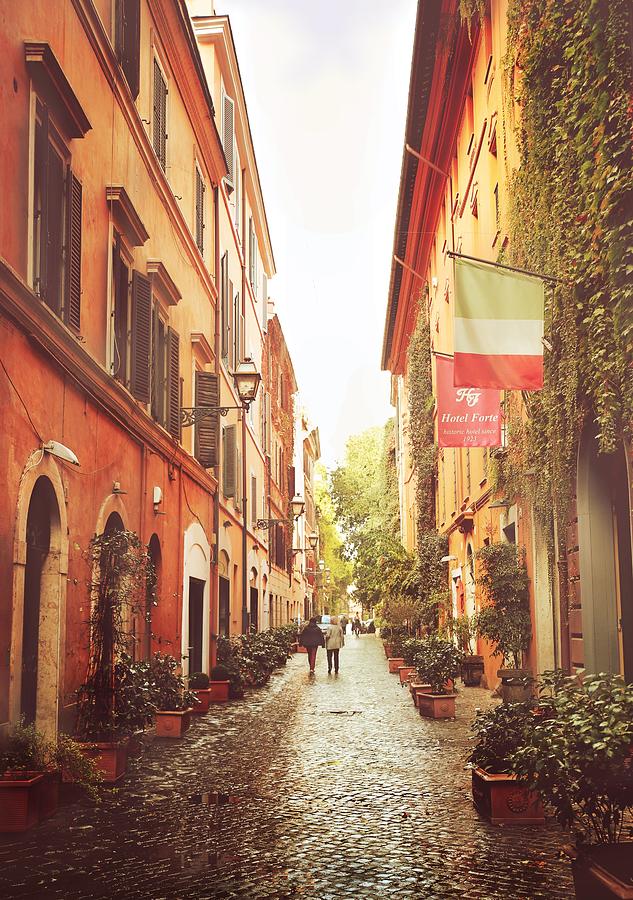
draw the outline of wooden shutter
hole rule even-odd
[[[252,287],[254,287],[254,252],[255,248],[253,220],[250,216],[249,221],[248,250],[249,258],[249,280]]]
[[[162,423],[163,413],[163,390],[164,386],[162,382],[163,374],[163,364],[161,340],[161,324],[157,304],[152,304],[151,315],[151,342],[150,365],[150,385],[151,413],[154,419]]]
[[[164,171],[166,167],[166,142],[167,138],[166,127],[167,103],[167,86],[160,67],[157,60],[154,58],[153,101],[153,148]]]
[[[218,451],[220,422],[220,416],[218,410],[202,419],[195,425],[195,445],[194,454],[197,460],[207,469],[219,465]],[[220,407],[220,385],[219,376],[213,373],[201,371],[195,371],[195,407]]]
[[[198,168],[196,168],[195,208],[195,236],[196,244],[201,253],[204,254],[204,230],[205,226],[204,219],[204,204],[205,184],[201,174]]]
[[[65,322],[76,330],[80,330],[81,282],[81,254],[82,232],[82,186],[78,179],[74,176],[69,167],[67,178],[67,237],[65,307]]]
[[[272,430],[271,407],[271,396],[269,392],[267,392],[265,401],[266,405],[266,420],[267,424],[266,439],[266,443],[265,450],[270,455],[272,446]]]
[[[40,189],[40,206],[35,211],[35,215],[39,217],[39,266],[38,281],[36,288],[41,299],[45,300],[47,296],[48,220],[48,178],[49,144],[48,133],[49,127],[48,108],[38,103],[38,112],[40,116],[40,122],[36,125],[35,148],[35,156],[36,176]]]
[[[150,355],[152,323],[151,283],[149,278],[137,271],[133,271],[132,276],[132,357],[131,392],[139,400],[144,403],[148,403],[150,399]]]
[[[180,383],[179,360],[179,335],[173,328],[169,327],[167,333],[167,429],[175,440],[179,441],[181,436],[180,413]]]
[[[258,502],[257,493],[257,480],[256,476],[251,476],[251,521],[254,525],[257,521],[258,516],[257,513]]]
[[[228,170],[227,183],[232,190],[235,182],[234,161],[234,103],[232,99],[226,95],[223,95],[223,125],[222,142]]]
[[[264,271],[262,281],[262,326],[265,331],[267,327],[267,311],[268,293],[267,276]]]
[[[295,466],[288,466],[288,493],[291,500],[295,495],[296,491]]]
[[[235,497],[237,489],[237,458],[236,435],[236,425],[230,425],[225,427],[223,434],[223,492],[226,497]]]

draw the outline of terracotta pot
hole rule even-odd
[[[418,701],[417,705],[421,716],[436,719],[455,718],[455,706],[456,694],[436,694],[417,692]]]
[[[526,677],[531,677],[531,671],[526,669],[499,669],[496,675],[502,680],[501,687],[501,691],[503,702],[507,703],[516,702],[523,702],[531,699],[533,695],[533,685],[531,682],[526,685],[520,682]]]
[[[395,657],[391,658],[388,658],[388,667],[389,673],[393,674],[397,674],[400,667],[404,665],[404,659],[400,657]]]
[[[389,660],[389,658],[394,656],[394,649],[393,645],[387,642],[383,644],[384,648],[385,655]]]
[[[117,742],[80,742],[81,751],[87,756],[95,761],[97,768],[102,774],[104,783],[116,783],[125,775],[128,755],[128,739]],[[64,781],[68,780],[65,774]]]
[[[210,681],[210,702],[215,703],[226,702],[229,700],[230,680],[222,680],[220,681]]]
[[[463,658],[461,669],[461,676],[465,686],[479,686],[484,673],[484,660],[482,655],[470,655]]]
[[[431,687],[429,684],[425,684],[417,682],[412,687],[411,693],[413,698],[414,704],[416,708],[419,707],[419,694],[429,694],[431,691]]]
[[[522,785],[515,775],[489,773],[479,767],[472,769],[472,792],[475,805],[479,813],[495,825],[516,824],[544,824],[545,818],[538,792],[532,791]]]
[[[11,775],[5,774],[0,779],[0,832],[5,833],[25,831],[38,823],[40,819],[41,787],[45,777],[45,773],[24,772]]]
[[[198,699],[199,702],[191,709],[194,714],[203,714],[208,711],[211,700],[212,689],[211,687],[204,689],[195,689],[192,691]]]
[[[157,711],[155,717],[156,733],[157,737],[178,738],[182,737],[189,728],[191,723],[192,709],[180,710]]]
[[[415,667],[411,666],[400,666],[398,669],[399,678],[401,684],[405,684],[409,679],[410,675],[415,671]]]
[[[621,900],[633,900],[633,842],[623,842],[618,844],[594,846],[589,848],[572,860],[572,870],[577,900],[612,900],[617,897]]]

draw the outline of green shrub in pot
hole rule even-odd
[[[203,672],[196,672],[190,674],[188,678],[188,686],[190,690],[204,690],[208,689],[210,680],[209,675]]]
[[[230,676],[229,671],[225,665],[218,664],[212,668],[210,676],[210,680],[215,681],[225,681],[230,680]]]
[[[518,703],[499,704],[492,708],[484,711],[478,710],[472,729],[477,738],[475,746],[469,758],[471,763],[489,773],[500,774],[513,774],[511,761],[514,753],[526,743],[530,730],[534,727],[535,719],[530,701]]]
[[[432,635],[422,641],[420,646],[413,658],[413,662],[421,682],[431,684],[431,693],[436,694],[442,694],[449,693],[448,683],[455,680],[459,674],[462,657],[461,651],[450,641],[445,640],[437,635]]]

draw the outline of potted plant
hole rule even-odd
[[[231,685],[230,673],[226,666],[219,664],[214,666],[211,672],[210,691],[211,702],[228,702]]]
[[[477,615],[475,625],[478,634],[492,643],[494,654],[502,656],[505,667],[498,670],[502,683],[501,689],[504,702],[515,702],[530,699],[533,680],[529,670],[521,668],[523,657],[529,646],[532,634],[529,606],[528,578],[521,554],[515,544],[501,542],[482,547],[476,554],[481,568],[477,581],[482,590],[484,605]]]
[[[633,685],[625,683],[621,677],[601,674],[559,682],[547,704],[545,715],[538,717],[526,740],[512,756],[512,769],[542,794],[543,801],[552,807],[558,822],[573,834],[575,846],[570,851],[577,899],[588,900],[630,896],[633,879],[633,842],[624,839],[630,836],[630,818],[633,811]]]
[[[525,781],[518,780],[512,769],[512,756],[525,742],[530,729],[534,727],[535,721],[531,702],[518,702],[498,705],[489,710],[478,712],[472,728],[478,738],[469,760],[472,766],[472,789],[473,799],[478,812],[494,824],[539,824],[544,822],[544,814],[538,793],[529,789]]]
[[[131,659],[127,653],[133,640],[127,626],[135,609],[144,604],[148,585],[152,576],[152,565],[147,549],[134,532],[121,530],[102,534],[92,539],[88,556],[93,575],[90,585],[91,613],[89,623],[89,655],[86,679],[77,692],[77,737],[84,745],[84,752],[97,761],[106,782],[117,782],[125,773],[129,735],[151,719],[152,710],[148,685],[143,683],[143,672],[130,668]]]
[[[464,614],[453,619],[451,623],[451,630],[455,643],[462,652],[461,675],[464,685],[470,687],[480,685],[484,672],[484,656],[473,653],[473,647],[476,636],[475,617]]]
[[[432,718],[449,718],[455,716],[455,700],[454,681],[460,671],[461,653],[452,642],[443,639],[437,635],[432,635],[424,640],[414,659],[415,666],[421,681],[430,684],[430,693],[417,692],[417,705],[421,715]]]
[[[227,638],[218,639],[217,656],[218,663],[224,667],[227,673],[230,684],[229,689],[229,697],[232,699],[241,699],[244,695],[245,684],[237,657],[237,648],[234,640]]]
[[[196,697],[198,701],[193,708],[192,712],[195,714],[202,714],[207,712],[209,708],[211,697],[211,692],[209,675],[203,672],[196,672],[188,675],[188,687]]]
[[[416,672],[414,662],[415,656],[421,646],[423,639],[412,637],[402,642],[402,656],[404,660],[404,665],[398,668],[398,672],[400,679],[400,683],[403,684],[408,681]]]
[[[156,652],[152,658],[150,665],[151,692],[155,709],[156,734],[160,737],[179,738],[190,728],[192,709],[197,702],[194,693],[187,689],[183,678],[179,671],[180,663],[174,656]]]
[[[84,756],[79,745],[66,735],[60,735],[57,742],[48,741],[32,724],[26,725],[22,722],[11,727],[0,750],[0,832],[24,831],[56,812],[58,805],[60,776],[61,770],[72,772],[74,779],[84,787],[94,799],[98,798],[95,787],[101,780],[94,764]]]

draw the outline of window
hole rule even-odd
[[[228,365],[230,337],[230,299],[232,296],[232,284],[229,279],[228,264],[228,253],[224,252],[221,261],[220,283],[221,295],[221,352],[223,361]]]
[[[131,307],[129,289],[130,272],[126,261],[122,253],[121,237],[116,231],[112,252],[112,267],[113,279],[112,292],[114,303],[113,314],[113,344],[112,373],[114,377],[126,387],[130,386],[131,362]]]
[[[140,0],[115,0],[115,21],[114,25],[115,33],[115,52],[134,99],[138,97],[139,89],[140,32]]]
[[[233,298],[233,338],[231,350],[232,355],[230,362],[232,370],[237,369],[240,361],[243,357],[244,318],[241,311],[240,293],[238,291]]]
[[[162,425],[166,425],[167,415],[167,380],[168,358],[168,343],[167,339],[168,327],[159,313],[158,304],[154,303],[152,311],[152,343],[151,366],[151,412],[154,419]]]
[[[206,187],[205,182],[199,168],[196,165],[195,172],[195,242],[201,254],[204,255],[205,206],[205,195]]]
[[[195,426],[195,444],[194,453],[197,460],[207,469],[218,465],[219,461],[218,453],[219,449],[219,412],[215,411],[200,419]],[[220,404],[219,376],[213,373],[196,370],[195,375],[195,407],[217,408]]]
[[[168,92],[166,80],[158,60],[154,57],[153,70],[153,147],[162,169],[166,170],[167,113],[167,100]]]
[[[258,244],[252,217],[249,217],[249,244],[248,248],[249,260],[249,281],[256,297],[257,295],[257,264]]]
[[[222,479],[223,492],[225,497],[235,497],[237,490],[237,459],[236,428],[235,424],[224,427],[222,434]]]
[[[48,107],[38,99],[36,103],[35,130],[33,236],[33,285],[35,291],[46,305],[69,325],[77,330],[80,326],[82,210],[82,185],[72,173],[70,155],[49,114]]]
[[[256,524],[258,517],[258,508],[257,485],[257,480],[256,476],[251,475],[251,520],[252,524]]]
[[[241,228],[241,207],[242,201],[241,192],[242,182],[239,156],[236,148],[234,154],[234,185],[235,189],[234,194],[234,225],[239,239]]]

